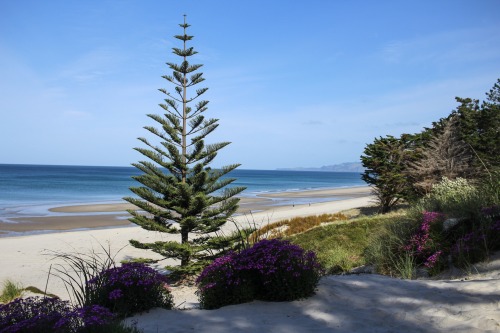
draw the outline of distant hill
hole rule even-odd
[[[364,168],[360,162],[348,162],[344,163],[319,167],[307,167],[285,168],[278,168],[277,170],[300,171],[316,171],[339,172],[357,172],[362,173],[364,172]]]

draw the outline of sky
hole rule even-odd
[[[174,0],[111,0],[87,1],[65,0],[0,0],[0,164],[38,164],[127,166],[144,158],[132,148],[143,147],[138,136],[157,142],[143,127],[156,125],[146,114],[163,114],[159,105],[165,97],[158,88],[174,88],[160,76],[172,74],[165,62],[180,62],[171,49],[182,45],[172,36],[183,33],[179,26],[185,13],[190,26],[188,33],[195,36],[190,45],[198,52],[191,63],[200,63],[206,80],[198,86],[210,88],[203,96],[209,102],[205,117],[219,119],[220,126],[206,138],[206,143],[229,141],[230,145],[220,151],[213,163],[214,167],[237,163],[244,169],[269,169],[293,167],[318,167],[346,162],[357,162],[365,147],[377,137],[419,132],[433,122],[448,115],[457,107],[455,96],[482,99],[500,76],[500,0],[467,1],[457,0],[384,1],[358,0]]]

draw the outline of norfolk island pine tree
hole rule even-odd
[[[149,160],[131,164],[144,173],[133,178],[143,186],[129,188],[140,198],[129,197],[123,198],[140,209],[128,211],[132,216],[129,220],[147,230],[176,234],[180,234],[181,242],[170,241],[164,242],[144,243],[134,240],[129,241],[135,247],[153,250],[167,258],[180,259],[180,267],[168,267],[176,273],[182,275],[195,273],[218,254],[228,243],[230,237],[219,237],[217,232],[237,210],[239,199],[235,196],[244,190],[244,187],[226,187],[236,179],[223,177],[240,165],[234,164],[217,169],[213,169],[209,166],[216,156],[217,152],[230,143],[226,142],[205,145],[204,138],[218,127],[218,119],[206,119],[203,114],[207,109],[208,101],[200,100],[191,108],[191,103],[199,98],[208,88],[197,89],[193,92],[193,87],[203,81],[202,73],[197,71],[202,65],[189,63],[188,58],[198,53],[186,45],[194,36],[187,35],[186,31],[189,26],[184,15],[184,23],[180,25],[184,33],[173,37],[183,42],[183,48],[173,48],[173,53],[182,58],[181,64],[167,63],[173,74],[162,76],[174,86],[175,93],[162,89],[158,89],[166,95],[165,104],[159,104],[165,112],[163,116],[151,114],[146,115],[160,125],[160,129],[150,126],[143,127],[161,142],[158,146],[143,138],[138,138],[148,148],[134,148]]]

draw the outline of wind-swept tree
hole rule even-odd
[[[413,181],[413,186],[422,196],[431,192],[433,186],[441,181],[443,177],[450,179],[454,179],[459,177],[466,178],[471,178],[476,176],[473,165],[474,157],[470,147],[458,137],[458,120],[455,116],[441,121],[441,130],[436,129],[436,133],[431,137],[423,147],[419,147],[417,150],[420,155],[419,159],[408,164],[407,171]]]
[[[412,194],[412,188],[408,182],[408,178],[405,171],[406,167],[410,160],[414,159],[415,145],[419,144],[419,140],[418,136],[403,134],[399,139],[389,135],[385,137],[375,138],[374,142],[365,146],[364,153],[361,157],[362,165],[366,168],[361,178],[371,186],[379,207],[380,213],[386,213],[390,211],[392,207],[404,200],[408,199]]]
[[[166,257],[180,260],[181,266],[176,268],[178,273],[190,273],[195,271],[222,248],[216,233],[237,210],[239,199],[234,196],[243,191],[243,187],[226,187],[236,179],[223,177],[240,165],[234,164],[214,170],[209,166],[216,156],[218,151],[227,146],[229,142],[205,144],[205,137],[218,127],[218,119],[206,119],[204,113],[207,109],[208,101],[199,99],[209,88],[195,88],[196,85],[204,81],[203,73],[196,71],[203,65],[190,63],[189,59],[197,53],[193,48],[186,45],[194,38],[185,32],[189,26],[184,16],[184,23],[180,25],[184,34],[173,36],[182,42],[182,48],[173,48],[173,53],[181,59],[179,64],[167,63],[173,74],[162,76],[173,86],[173,90],[159,89],[166,96],[164,104],[159,104],[165,113],[161,115],[147,114],[159,127],[148,126],[144,127],[159,143],[154,143],[145,138],[138,138],[147,148],[134,148],[148,159],[132,164],[144,173],[133,178],[142,185],[131,189],[138,197],[126,197],[125,200],[137,206],[140,210],[130,210],[130,221],[147,230],[176,234],[180,234],[180,242],[170,241],[165,242],[145,243],[131,240],[131,244],[139,248],[150,249]]]
[[[478,99],[462,98],[455,98],[460,104],[451,116],[457,116],[458,122],[458,136],[472,148],[479,158],[477,162],[482,169],[485,165],[490,170],[500,170],[500,80],[499,78],[490,91],[486,93],[487,99],[480,104]]]

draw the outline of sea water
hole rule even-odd
[[[52,207],[82,204],[107,203],[122,202],[122,197],[134,195],[128,188],[141,185],[131,177],[142,173],[134,167],[79,166],[27,165],[18,165],[0,164],[0,219],[7,220],[14,217],[25,216],[40,216],[55,215],[47,210]],[[229,177],[237,179],[229,186],[243,186],[247,188],[240,196],[254,196],[265,193],[364,186],[366,185],[359,173],[343,172],[287,171],[267,170],[254,170],[236,169],[230,173]]]

